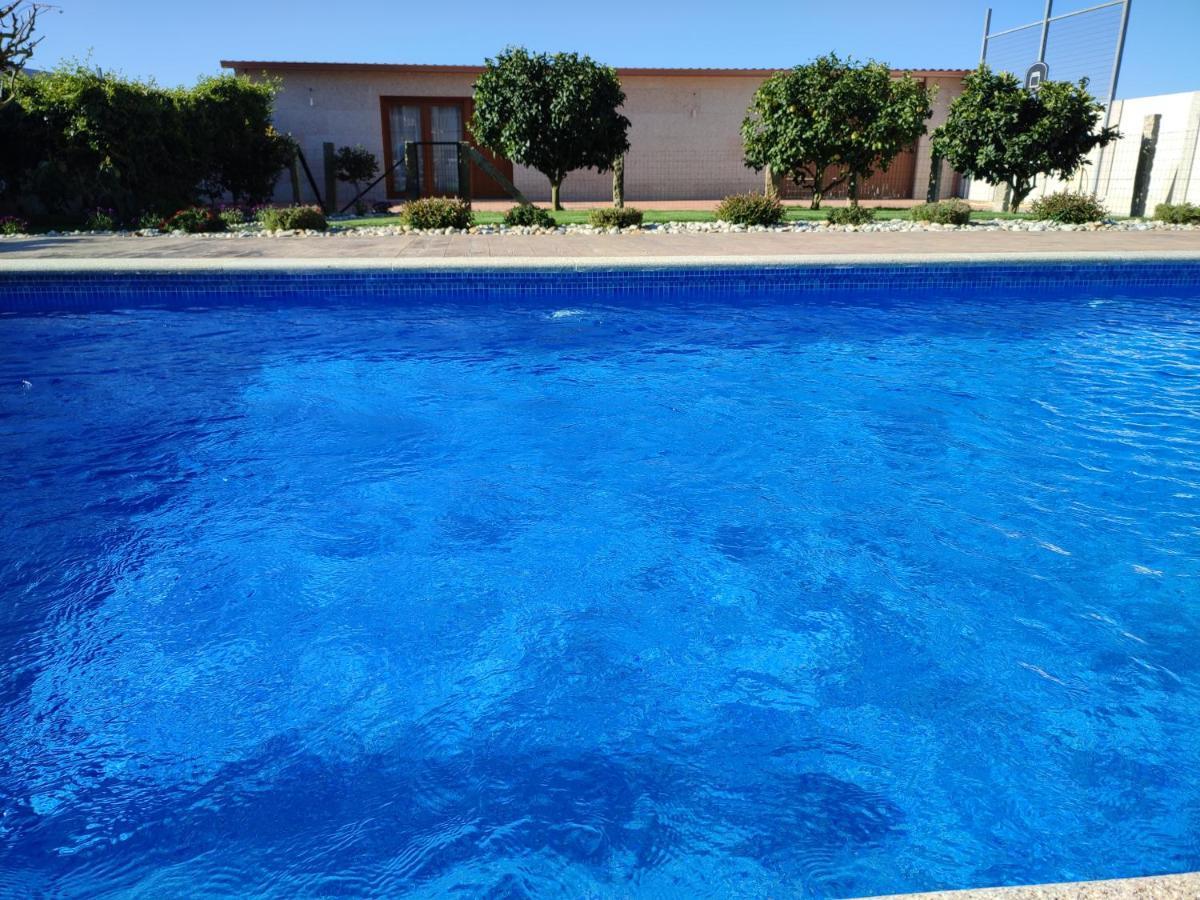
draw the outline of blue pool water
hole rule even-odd
[[[921,889],[1200,870],[1200,292],[1107,289],[1068,292],[870,296],[513,299],[509,302],[228,306],[0,317],[0,896],[549,896],[832,897]]]

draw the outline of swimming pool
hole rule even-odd
[[[764,272],[491,273],[31,276],[1,280],[0,339],[0,895],[113,896],[543,895],[850,896],[909,890],[1129,876],[1200,868],[1200,267],[1161,266],[919,268]]]

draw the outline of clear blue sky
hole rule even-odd
[[[737,3],[702,0],[615,0],[585,4],[564,0],[511,0],[507,2],[401,2],[397,0],[276,0],[48,0],[58,8],[42,14],[43,41],[32,65],[46,69],[66,57],[90,56],[94,64],[169,85],[191,82],[199,74],[216,73],[221,58],[440,63],[475,63],[511,43],[538,49],[579,51],[616,66],[790,66],[830,50],[912,68],[969,67],[977,63],[985,0],[763,0]],[[1135,0],[1119,94],[1125,97],[1200,89],[1197,37],[1200,33],[1200,0]],[[1045,0],[991,0],[997,29],[1040,18]],[[1088,0],[1056,0],[1056,12],[1092,5]],[[1008,50],[1023,57],[1025,48]]]

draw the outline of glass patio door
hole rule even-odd
[[[468,97],[382,96],[380,106],[387,196],[395,200],[416,196],[461,195],[469,189],[471,195],[480,199],[509,198],[507,188],[477,168],[472,170],[469,185],[459,184],[459,142],[470,141],[469,122],[472,110],[472,99]],[[513,177],[513,163],[474,145],[510,183]],[[414,172],[405,171],[405,144],[416,143],[418,151]]]
[[[459,176],[459,142],[464,140],[469,98],[386,97],[382,99],[385,125],[385,163],[390,173],[388,177],[389,197],[458,195],[460,191]],[[407,162],[403,160],[406,143],[417,143],[418,152],[414,171],[407,171]],[[394,163],[400,163],[395,169],[391,168]]]
[[[430,139],[434,144],[431,148],[432,193],[436,195],[456,195],[459,191],[458,156],[459,150],[456,143],[462,140],[462,107],[459,103],[452,105],[431,105],[429,109]],[[453,146],[440,142],[454,142]]]
[[[397,160],[402,159],[406,142],[418,142],[422,140],[422,111],[420,106],[416,104],[391,105],[388,111],[390,146]],[[411,187],[419,187],[422,183],[422,154],[417,153],[417,171],[409,173],[403,164],[396,168],[391,179],[393,186],[392,193],[396,196],[404,196],[408,194]]]

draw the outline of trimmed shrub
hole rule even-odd
[[[403,205],[400,212],[402,222],[412,228],[421,230],[458,229],[467,229],[472,225],[473,215],[469,202],[455,198],[425,198],[411,201]]]
[[[515,227],[537,227],[552,228],[556,226],[556,222],[552,214],[546,209],[530,204],[520,204],[509,209],[505,214],[503,220],[505,225]]]
[[[190,233],[203,233],[224,231],[226,226],[223,220],[211,209],[207,207],[191,207],[178,211],[167,220],[167,230],[180,230]]]
[[[1031,205],[1030,212],[1033,219],[1046,220],[1064,224],[1081,224],[1100,221],[1108,217],[1108,212],[1094,195],[1065,191],[1040,197]]]
[[[86,230],[95,231],[111,231],[115,230],[117,226],[115,210],[97,208],[89,214],[86,220],[85,225]]]
[[[858,226],[871,223],[875,220],[875,213],[873,209],[861,206],[831,207],[827,214],[827,219],[830,224],[845,226],[853,225]]]
[[[1176,204],[1162,203],[1157,206],[1154,213],[1154,219],[1173,224],[1200,224],[1200,205],[1185,203]]]
[[[589,221],[591,225],[600,228],[628,228],[642,225],[643,220],[643,211],[630,207],[619,208],[613,207],[592,209],[589,214]]]
[[[223,208],[217,213],[228,228],[232,228],[246,224],[248,220],[246,213],[242,208],[234,206]]]
[[[778,224],[784,219],[784,207],[777,198],[763,194],[751,193],[731,195],[724,198],[715,210],[715,217],[721,221],[750,226],[768,226]]]
[[[13,235],[28,233],[28,223],[24,220],[15,216],[5,216],[0,218],[0,234],[5,235]]]
[[[969,223],[972,211],[969,204],[962,200],[951,199],[932,203],[924,203],[912,208],[911,213],[912,220],[916,221],[943,224],[964,225]]]
[[[325,215],[318,207],[311,205],[301,205],[286,207],[266,207],[259,211],[258,220],[266,231],[297,230],[325,231],[329,227]]]
[[[139,217],[135,226],[141,230],[167,230],[167,226],[166,221],[163,216],[153,212],[144,212]]]

